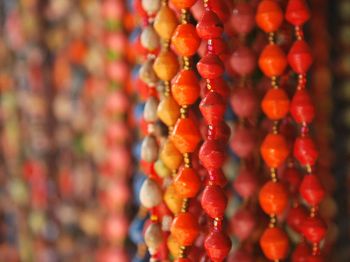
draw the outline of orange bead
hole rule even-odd
[[[197,219],[192,213],[187,212],[185,213],[179,213],[175,218],[173,221],[171,228],[171,232],[175,238],[178,243],[182,246],[188,246],[193,244],[199,233],[199,225]]]
[[[182,25],[178,25],[173,35],[172,39],[172,43],[174,48],[178,55],[185,56],[191,56],[195,54],[200,44],[201,40],[197,34],[196,29],[192,24],[180,24]]]
[[[171,0],[172,4],[174,4],[174,6],[178,9],[186,9],[191,7],[195,4],[197,0]]]
[[[164,201],[169,209],[170,209],[172,213],[176,215],[177,214],[181,211],[183,199],[179,196],[175,187],[174,184],[170,184],[167,188],[164,194]]]
[[[289,154],[289,150],[286,139],[283,135],[270,133],[265,138],[261,146],[261,154],[266,164],[271,168],[276,168],[280,166],[285,160]]]
[[[288,202],[288,194],[287,190],[283,184],[279,182],[268,181],[261,189],[259,195],[259,202],[261,206],[265,213],[271,215],[273,214],[278,215],[282,214],[287,206]]]
[[[194,71],[192,70],[181,70],[174,79],[173,81],[172,88],[172,95],[179,105],[190,105],[196,102],[200,94],[200,87],[198,79]]]
[[[289,248],[289,244],[288,237],[284,231],[283,231],[279,228],[273,227],[275,228],[268,228],[266,229],[261,237],[260,241],[260,245],[266,257],[272,261],[279,260],[286,258]]]
[[[158,118],[168,126],[173,126],[176,122],[180,115],[180,108],[179,106],[174,99],[170,96],[165,96],[160,102],[158,106],[157,112]]]
[[[194,123],[192,119],[188,118],[180,118],[177,122],[174,128],[171,138],[177,148],[182,154],[186,153],[190,153],[194,152],[198,145],[201,140],[201,135],[199,131],[198,126]]]
[[[264,49],[261,54],[258,61],[260,69],[262,70],[265,75],[269,77],[278,76],[282,75],[287,65],[287,60],[286,56],[283,51],[278,45],[274,44],[268,44]]]
[[[283,118],[288,114],[289,108],[289,99],[287,94],[284,89],[278,88],[279,89],[273,88],[271,88],[266,94],[263,99],[262,104],[262,109],[269,119],[274,120],[279,120]]]
[[[155,18],[154,23],[153,25],[155,30],[161,38],[168,40],[171,38],[175,29],[178,24],[178,20],[174,11],[167,5],[162,5]]]
[[[192,198],[196,196],[196,195],[199,191],[201,186],[201,182],[200,178],[193,168],[189,168],[185,167],[181,169],[180,169],[178,174],[175,178],[174,181],[174,185],[180,197],[185,198]]]
[[[165,141],[160,152],[160,158],[165,165],[165,166],[171,170],[177,170],[183,161],[183,157],[182,155],[177,149],[172,141],[172,140],[169,139]]]
[[[178,71],[179,67],[179,65],[177,57],[171,50],[167,50],[165,51],[161,51],[158,55],[154,62],[153,67],[154,70],[159,79],[163,80],[164,81],[169,81],[175,76]]]
[[[175,238],[171,233],[167,239],[167,246],[169,250],[171,255],[175,258],[179,256],[180,246],[178,242],[177,242]]]
[[[277,31],[277,30],[281,25],[283,21],[283,12],[280,7],[278,2],[275,0],[264,0],[260,2],[260,3],[257,10],[256,21],[258,26],[267,33]]]

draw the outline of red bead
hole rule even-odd
[[[207,49],[209,53],[212,53],[219,56],[227,52],[227,48],[228,48],[226,43],[223,38],[216,38],[209,41],[211,41],[209,46],[207,46]]]
[[[280,134],[276,134],[270,133],[265,138],[261,146],[261,154],[266,164],[271,168],[276,168],[282,165],[282,164],[286,159],[289,154],[289,151],[288,146],[286,140],[284,136]]]
[[[308,216],[307,213],[306,209],[302,206],[296,206],[298,207],[294,207],[289,210],[287,218],[287,222],[290,227],[297,232],[300,233],[302,232],[302,228],[301,228],[303,223],[307,217]]]
[[[308,256],[306,261],[309,262],[324,262],[326,261],[324,257],[320,255],[310,255]]]
[[[196,28],[198,36],[201,38],[206,40],[215,38],[219,38],[223,32],[223,25],[220,20],[216,13],[208,9],[206,9],[203,14],[203,15],[197,24]]]
[[[177,258],[173,261],[176,262],[191,262],[193,261],[189,258]]]
[[[196,196],[200,189],[201,183],[201,182],[200,178],[193,168],[190,168],[184,167],[179,170],[178,174],[175,178],[174,181],[174,185],[176,189],[176,190],[181,198],[192,198]]]
[[[243,241],[250,237],[256,225],[256,219],[254,214],[250,211],[246,209],[240,209],[235,213],[230,222],[230,228],[233,234],[241,241]]]
[[[217,55],[211,54],[206,54],[205,56],[201,58],[199,62],[197,64],[197,69],[202,78],[209,79],[214,79],[219,77],[224,73],[225,69],[224,65],[221,60]]]
[[[286,19],[287,21],[295,26],[300,26],[310,19],[310,12],[306,1],[304,0],[289,0],[288,3],[286,10]]]
[[[228,254],[231,248],[231,241],[229,237],[224,233],[226,232],[218,231],[211,231],[207,237],[206,238],[204,244],[204,246],[209,257],[213,262],[220,262],[224,261]]]
[[[317,176],[313,174],[311,174],[305,176],[300,186],[300,193],[303,198],[308,204],[312,206],[316,206],[320,204],[320,203],[323,199],[325,195],[325,190]]]
[[[281,178],[284,183],[285,181],[288,186],[289,190],[290,193],[294,195],[294,194],[298,193],[299,187],[302,180],[302,174],[294,167],[289,167],[280,175],[282,175]]]
[[[270,44],[266,45],[261,54],[259,58],[259,66],[262,71],[266,76],[271,77],[278,76],[282,75],[287,65],[287,59],[281,47],[275,44]]]
[[[251,4],[242,2],[240,2],[235,5],[231,18],[231,24],[235,31],[240,34],[246,34],[250,32],[253,28],[255,24],[255,20],[254,17],[255,13],[254,9]]]
[[[201,89],[202,87],[201,96],[203,97],[211,90],[208,90],[207,85],[208,84],[210,85],[211,89],[212,90],[220,94],[224,99],[228,98],[230,93],[230,89],[226,82],[222,77],[217,77],[219,78],[211,79],[207,79],[200,84],[202,84]]]
[[[229,19],[230,15],[230,8],[227,4],[227,1],[225,0],[209,0],[208,3],[208,7],[217,14],[217,15],[222,22],[226,22]]]
[[[254,151],[256,144],[256,135],[253,129],[251,128],[246,127],[242,126],[239,126],[234,132],[232,137],[230,146],[237,156],[241,158],[246,158],[251,155]]]
[[[312,243],[318,243],[325,237],[327,229],[326,225],[322,219],[318,217],[308,217],[304,222],[302,225],[302,232],[306,239]]]
[[[208,184],[211,185],[216,185],[222,187],[223,187],[227,184],[227,180],[222,170],[223,169],[210,169],[212,170],[208,170],[208,175],[209,179]]]
[[[285,187],[282,183],[269,181],[262,187],[259,193],[259,202],[264,212],[270,215],[273,214],[279,215],[282,214],[287,206],[288,202],[288,193]]]
[[[192,70],[181,70],[175,77],[172,84],[171,88],[172,94],[174,98],[179,105],[190,105],[194,103],[195,103],[199,96],[200,91],[200,87],[198,79],[194,71]]]
[[[274,88],[270,88],[264,97],[261,105],[262,109],[269,119],[274,120],[279,120],[283,118],[288,114],[289,110],[289,99],[287,94],[284,89],[278,88],[279,89]]]
[[[309,247],[306,243],[301,243],[299,244],[298,244],[294,251],[292,255],[292,262],[308,262],[307,258],[311,252],[310,248]]]
[[[241,249],[237,250],[229,257],[228,262],[254,262],[255,260],[252,253],[243,249],[245,248],[239,248]]]
[[[207,214],[212,218],[222,218],[224,215],[227,204],[227,198],[222,188],[216,185],[209,185],[207,186],[206,186],[202,194],[201,203],[202,207]]]
[[[220,140],[224,142],[225,143],[229,140],[231,132],[231,130],[229,126],[227,125],[225,121],[221,121],[214,126],[210,128],[207,126],[206,125],[207,129],[208,140]]]
[[[275,32],[279,28],[283,21],[283,13],[279,4],[276,0],[264,0],[259,3],[256,16],[256,21],[258,26],[263,30],[268,33],[271,32]]]
[[[313,59],[309,45],[303,40],[299,40],[294,42],[289,52],[287,57],[288,61],[289,64],[296,73],[301,74],[305,74],[309,69],[313,61]]]
[[[198,222],[196,218],[192,213],[186,212],[184,213],[179,213],[175,218],[172,223],[171,230],[172,235],[174,236],[177,241],[179,245],[186,246],[192,245],[199,233],[199,226]]]
[[[232,54],[230,60],[230,64],[234,72],[241,76],[246,76],[252,74],[254,70],[256,67],[256,56],[253,50],[244,45],[240,45]]]
[[[273,228],[267,228],[262,235],[260,239],[260,245],[263,251],[263,252],[267,258],[274,261],[276,260],[280,260],[286,258],[289,248],[289,244],[288,237],[285,232],[280,229],[280,228],[275,227]]]
[[[314,165],[318,157],[318,151],[314,142],[311,138],[307,136],[308,137],[299,137],[295,140],[294,149],[293,154],[294,152],[294,156],[303,166],[310,165],[310,166]]]
[[[233,187],[234,189],[242,198],[247,199],[253,195],[254,194],[255,194],[258,187],[258,183],[257,178],[253,170],[246,168],[241,168],[239,171],[238,175],[235,179],[233,183]]]
[[[196,124],[195,124],[191,118],[182,118],[177,121],[177,122],[172,133],[171,138],[173,142],[176,147],[182,154],[190,152],[194,152],[197,147],[197,146],[201,140],[201,135]]]
[[[217,125],[223,120],[226,109],[226,104],[224,100],[221,95],[215,92],[208,92],[204,98],[202,100],[199,106],[199,108],[202,114],[208,125]]]
[[[216,140],[206,140],[202,145],[199,151],[199,158],[201,162],[202,165],[207,169],[216,169],[221,168],[224,163],[226,159],[226,152],[225,147],[222,141]]]
[[[233,110],[239,118],[249,118],[255,115],[258,109],[258,101],[256,93],[257,92],[250,87],[251,86],[247,86],[245,87],[239,87],[234,90],[231,96],[230,102]]]
[[[297,123],[308,123],[312,122],[313,119],[315,114],[315,109],[310,96],[308,92],[304,89],[300,90],[297,90],[291,102],[290,112],[294,119]]]

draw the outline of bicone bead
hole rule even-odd
[[[266,45],[261,54],[258,61],[259,65],[260,68],[265,75],[269,77],[279,76],[282,75],[287,65],[287,59],[285,54],[279,45],[275,44],[269,44],[267,45]]]
[[[289,0],[287,5],[286,12],[286,20],[290,23],[295,26],[300,26],[310,19],[310,12],[306,1],[304,0]]]
[[[311,98],[309,93],[305,89],[301,89],[296,91],[292,99],[290,109],[291,114],[296,122],[299,123],[311,123],[315,115],[315,109]]]
[[[243,77],[252,74],[254,70],[256,67],[256,56],[253,50],[247,46],[241,45],[232,53],[230,60],[230,64],[234,72]]]
[[[241,158],[246,158],[251,155],[254,151],[256,143],[256,135],[253,129],[243,126],[239,126],[234,132],[232,137],[230,146],[237,156]]]
[[[179,65],[177,57],[174,53],[174,52],[170,50],[166,50],[166,51],[162,50],[158,55],[154,62],[153,67],[153,68],[159,79],[163,80],[164,81],[169,81],[177,74],[179,67]]]
[[[309,247],[306,243],[301,243],[297,245],[292,255],[292,262],[304,262],[308,261],[307,258],[311,252],[311,251]]]
[[[261,189],[259,193],[259,202],[264,212],[270,215],[274,214],[278,215],[282,214],[287,206],[288,202],[288,194],[287,190],[284,185],[280,182],[278,182],[268,181]]]
[[[177,120],[180,116],[180,107],[176,102],[171,96],[165,96],[160,102],[158,107],[157,114],[160,120],[163,122],[168,126],[173,126],[176,122]]]
[[[233,92],[230,99],[230,103],[234,112],[235,112],[238,117],[244,118],[248,118],[254,116],[258,110],[258,99],[256,93],[253,89],[253,88],[246,86],[248,87],[239,87],[233,91]]]
[[[293,207],[288,211],[287,220],[287,224],[294,230],[299,233],[303,232],[301,227],[303,223],[307,217],[308,216],[307,213],[306,209],[302,206],[298,205],[300,206],[294,207]]]
[[[160,153],[160,158],[165,165],[167,167],[171,170],[177,170],[183,161],[183,157],[181,153],[178,151],[173,142],[171,139],[167,139],[162,146]]]
[[[318,157],[318,151],[316,147],[315,143],[312,138],[311,138],[307,136],[303,137],[299,137],[295,140],[293,153],[295,158],[304,166],[309,165],[311,166],[314,165]]]
[[[221,168],[219,169],[214,169],[208,170],[208,180],[207,184],[212,185],[216,185],[222,187],[223,187],[227,184],[227,180],[224,173],[223,172]]]
[[[221,142],[223,141],[213,140],[205,140],[205,141],[202,145],[199,151],[199,158],[201,162],[202,165],[207,169],[217,169],[221,168],[224,163],[226,159],[225,145]]]
[[[193,244],[199,233],[199,225],[197,219],[192,213],[186,212],[184,213],[179,213],[172,222],[171,231],[172,234],[180,246],[188,246]]]
[[[199,176],[195,171],[193,168],[184,167],[179,170],[179,171],[177,175],[174,180],[174,185],[180,197],[185,198],[192,198],[196,196],[200,189],[201,185],[201,181]]]
[[[256,16],[256,22],[259,27],[267,33],[274,32],[278,30],[278,29],[281,25],[283,21],[283,12],[279,4],[276,0],[264,0],[259,3]]]
[[[289,154],[289,150],[286,139],[283,135],[270,133],[265,138],[261,146],[261,154],[266,164],[271,168],[276,168],[282,165],[282,164],[286,159]]]
[[[219,17],[220,21],[225,22],[229,19],[230,15],[230,8],[226,0],[209,0],[208,2],[208,6],[210,10],[214,11],[217,16]]]
[[[205,90],[204,94],[205,94],[211,90],[212,90],[220,94],[224,99],[228,97],[229,97],[230,90],[228,85],[225,80],[221,77],[217,77],[219,78],[210,79],[206,79],[206,82],[207,86],[205,86]],[[210,90],[209,91],[207,87],[208,85],[210,86]]]
[[[167,40],[171,39],[172,35],[178,24],[178,20],[174,11],[167,5],[162,5],[155,18],[153,25],[154,28],[160,37]]]
[[[140,201],[143,206],[147,208],[151,208],[155,207],[161,203],[162,199],[162,192],[158,184],[153,180],[148,178],[144,182],[140,190]]]
[[[234,189],[242,198],[247,199],[253,195],[254,194],[255,194],[258,187],[258,183],[257,178],[254,173],[253,170],[246,168],[241,168],[238,175],[235,179],[233,183],[233,187]]]
[[[216,125],[211,127],[207,126],[207,139],[210,140],[218,140],[223,142],[226,143],[230,137],[231,131],[230,127],[227,124],[224,120],[221,121],[216,124]]]
[[[227,43],[221,38],[216,38],[209,41],[211,41],[209,46],[207,46],[207,51],[216,55],[220,55],[218,56],[225,54],[226,51],[227,53],[228,46],[227,48]]]
[[[171,0],[171,3],[178,9],[186,9],[192,7],[196,2],[196,0]]]
[[[172,44],[177,54],[181,56],[191,56],[195,54],[200,44],[201,40],[197,34],[196,29],[192,24],[180,24],[182,25],[178,25],[172,37]]]
[[[201,140],[201,135],[197,125],[194,123],[192,119],[188,118],[180,118],[177,122],[172,133],[171,138],[177,148],[182,154],[194,152],[198,145]]]
[[[313,59],[309,45],[303,40],[298,40],[293,43],[293,44],[289,52],[287,57],[288,61],[289,64],[296,73],[301,74],[305,74],[309,69],[313,61]]]
[[[230,222],[230,230],[231,228],[233,234],[241,241],[245,240],[250,237],[256,225],[256,219],[254,214],[250,211],[248,209],[242,208],[235,213]]]
[[[300,193],[303,198],[308,204],[312,206],[316,206],[320,204],[320,203],[323,199],[325,195],[325,190],[317,176],[313,174],[308,175],[304,176],[303,180],[300,186]]]
[[[227,236],[225,232],[219,231],[211,231],[207,237],[206,238],[204,244],[204,246],[209,257],[213,262],[220,262],[224,261],[228,254],[231,248],[231,241],[229,237]]]
[[[225,69],[224,65],[220,58],[216,55],[212,54],[206,54],[205,56],[201,58],[199,62],[197,64],[197,69],[202,78],[209,79],[214,79],[219,77],[224,73]]]
[[[224,215],[227,204],[227,198],[223,190],[220,186],[214,185],[209,185],[204,188],[202,195],[201,202],[202,207],[207,214],[212,218],[222,218]]]
[[[199,37],[203,39],[207,40],[215,38],[219,38],[223,32],[223,25],[220,20],[216,13],[210,10],[211,9],[206,9],[203,14],[201,18],[197,24],[196,29]]]
[[[176,215],[177,214],[181,212],[181,211],[183,200],[179,195],[174,184],[173,183],[169,185],[168,185],[164,193],[164,197],[163,198],[166,205],[172,213]]]
[[[235,31],[240,34],[246,34],[250,32],[253,28],[255,24],[255,12],[253,7],[250,3],[238,2],[234,7],[230,22]]]
[[[288,237],[282,229],[275,227],[272,228],[267,228],[262,235],[260,239],[260,245],[263,251],[263,252],[267,258],[274,261],[276,260],[280,260],[286,258],[287,255],[289,250],[289,242]]]
[[[299,171],[294,167],[287,167],[281,174],[281,180],[287,184],[288,186],[289,192],[294,195],[298,193],[300,184],[301,184],[302,179],[302,175],[300,171]]]
[[[176,76],[173,81],[171,89],[172,93],[172,95],[178,104],[182,106],[185,105],[190,105],[194,103],[195,103],[199,96],[200,92],[200,87],[198,79],[194,71],[192,70],[181,70]]]
[[[321,241],[325,236],[326,235],[327,227],[325,223],[321,218],[317,217],[309,217],[303,222],[302,227],[302,232],[305,238],[312,243],[317,243]]]
[[[226,112],[226,103],[222,96],[216,92],[208,92],[204,98],[201,101],[199,108],[202,114],[208,125],[212,125],[216,126],[217,125],[223,120],[225,112]]]
[[[265,95],[262,102],[261,106],[263,111],[269,119],[274,120],[279,120],[283,118],[288,114],[289,110],[289,99],[287,94],[285,90],[281,88],[272,88],[268,90],[268,91]]]

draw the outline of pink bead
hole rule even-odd
[[[238,157],[242,158],[246,158],[252,154],[255,148],[256,144],[256,136],[253,129],[245,127],[241,126],[242,127],[237,127],[237,128],[234,133],[231,142],[231,147],[232,149]]]
[[[240,34],[248,34],[253,28],[255,24],[255,13],[254,9],[251,4],[242,2],[240,2],[235,5],[231,18],[231,24],[236,32]]]
[[[236,212],[230,222],[230,228],[232,232],[240,241],[243,241],[250,237],[256,225],[256,221],[255,216],[252,212],[246,209],[242,208]]]
[[[249,118],[255,115],[258,110],[258,100],[256,94],[256,93],[251,87],[245,86],[247,87],[239,87],[234,90],[231,96],[230,101],[233,110],[239,118]]]
[[[238,175],[233,182],[233,187],[234,189],[242,198],[247,199],[257,192],[258,184],[257,178],[254,171],[252,169],[246,168],[240,168]]]
[[[253,50],[246,46],[242,45],[240,45],[233,53],[231,56],[230,60],[230,64],[232,68],[232,70],[241,76],[246,76],[252,74],[255,68],[256,68],[257,60],[256,56]]]

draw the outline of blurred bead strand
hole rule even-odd
[[[259,193],[259,202],[264,212],[270,216],[270,222],[267,229],[263,233],[260,239],[260,246],[265,256],[272,261],[276,262],[287,258],[289,247],[289,242],[287,234],[278,226],[278,216],[284,213],[288,203],[288,193],[283,183],[278,181],[277,170],[283,165],[289,154],[289,148],[285,137],[279,131],[279,122],[285,118],[289,111],[289,99],[284,89],[279,86],[278,78],[283,74],[287,64],[287,58],[280,46],[275,43],[275,34],[283,22],[283,12],[278,2],[274,0],[261,0],[257,9],[256,20],[257,24],[264,32],[268,34],[268,43],[265,47],[260,55],[258,63],[261,70],[271,81],[271,86],[264,97],[261,106],[264,113],[273,123],[271,132],[267,134],[262,143],[260,150],[262,157],[270,172],[271,180],[264,184]]]
[[[214,83],[220,80],[225,71],[225,66],[218,55],[218,51],[216,43],[221,41],[223,30],[223,22],[211,8],[214,1],[203,0],[205,10],[196,27],[199,37],[207,42],[207,52],[200,60],[197,64],[197,69],[201,77],[205,79],[208,92],[202,100],[199,106],[201,112],[208,126],[206,137],[199,151],[199,157],[201,164],[205,167],[208,172],[208,177],[207,184],[204,188],[201,200],[201,204],[208,217],[208,223],[209,231],[205,239],[204,245],[208,257],[213,261],[224,261],[231,249],[231,241],[224,229],[223,221],[228,200],[223,187],[227,181],[223,176],[222,167],[226,159],[226,146],[230,134],[225,131],[224,115],[226,111],[227,97],[224,98],[216,89],[217,85]]]

